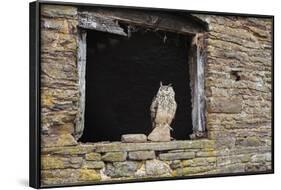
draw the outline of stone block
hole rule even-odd
[[[145,168],[147,175],[152,176],[163,176],[161,175],[169,176],[171,172],[171,170],[168,164],[162,161],[154,159],[155,160],[147,160],[145,166]]]
[[[169,126],[158,126],[160,127],[155,127],[152,131],[148,136],[148,140],[155,142],[164,142],[171,141],[171,139],[170,130],[171,130]]]
[[[86,160],[97,161],[101,160],[101,155],[98,153],[93,152],[86,154],[85,158]]]
[[[160,160],[177,160],[188,159],[193,158],[195,157],[195,153],[193,152],[178,152],[176,153],[165,153],[159,154],[159,155]]]
[[[127,156],[127,153],[125,152],[108,152],[104,154],[101,159],[104,161],[112,162],[125,161]]]
[[[69,157],[64,157],[52,155],[42,155],[41,158],[41,169],[56,169],[73,168],[77,168],[81,167],[83,159],[80,157],[73,157],[67,158]]]
[[[184,160],[182,161],[182,165],[185,167],[192,167],[203,166],[207,166],[214,165],[216,162],[216,157],[208,157],[206,158],[196,158],[188,160]]]
[[[213,113],[240,113],[242,110],[242,98],[233,98],[217,97],[213,97],[215,98],[210,98],[210,100],[207,107],[208,107],[208,112]]]
[[[41,149],[41,152],[45,154],[49,154],[66,155],[83,155],[87,153],[92,151],[93,147],[89,145],[85,145],[79,144],[77,146],[73,146],[55,147],[45,147]]]
[[[79,180],[82,181],[97,181],[101,180],[101,178],[100,174],[99,174],[93,169],[80,169],[79,174]]]
[[[212,157],[217,156],[217,151],[200,151],[196,152],[196,157]]]
[[[202,139],[200,140],[185,140],[179,141],[161,142],[157,142],[137,143],[118,143],[120,142],[112,143],[98,143],[94,145],[95,152],[105,152],[126,151],[131,151],[150,150],[159,151],[170,150],[191,149],[209,148],[214,146],[214,140],[210,140]]]
[[[121,140],[122,142],[133,143],[137,143],[146,142],[147,140],[147,136],[143,134],[126,134],[121,136]]]
[[[112,177],[133,177],[136,171],[140,168],[141,164],[140,162],[130,161],[127,161],[123,162],[118,162],[110,163],[106,164],[105,174]]]
[[[180,168],[176,169],[173,173],[173,175],[178,176],[186,176],[195,174],[209,171],[215,168],[213,167],[215,166],[199,166],[197,167],[188,167]]]
[[[236,142],[237,145],[244,146],[256,147],[262,145],[262,139],[261,141],[260,137],[254,136],[250,136],[248,137],[247,137],[243,139],[237,139]]]
[[[85,161],[84,163],[83,161],[82,168],[91,169],[101,169],[105,167],[105,165],[103,161]]]
[[[71,146],[79,144],[77,142],[72,135],[68,134],[64,134],[62,135],[56,135],[48,136],[42,135],[41,138],[41,146],[44,147],[54,147]]]
[[[75,18],[77,15],[77,8],[72,6],[58,5],[43,5],[41,8],[41,14],[42,16],[51,17],[56,17],[71,18]]]
[[[155,159],[155,152],[153,151],[136,151],[132,152],[128,152],[130,153],[128,155],[129,159],[134,160],[142,160]]]

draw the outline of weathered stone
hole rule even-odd
[[[176,153],[165,153],[159,154],[160,161],[161,160],[176,160],[187,159],[194,158],[195,157],[195,153],[193,152],[178,152]]]
[[[41,170],[41,175],[42,179],[41,181],[42,185],[56,185],[60,184],[60,185],[78,183],[79,171],[78,169],[53,169],[51,170]]]
[[[86,158],[86,160],[97,161],[101,160],[101,155],[98,153],[93,152],[86,154],[85,160]]]
[[[184,160],[182,161],[182,165],[185,167],[189,167],[204,166],[208,166],[212,165],[216,163],[216,157],[208,157],[206,158],[196,158],[188,160]]]
[[[181,160],[173,160],[172,162],[171,160],[170,167],[173,169],[182,168],[183,167],[182,162]]]
[[[173,173],[174,176],[182,176],[195,174],[209,171],[215,168],[213,167],[215,166],[200,166],[196,167],[188,167],[180,168],[176,169]]]
[[[54,169],[71,168],[78,168],[81,166],[83,159],[80,157],[72,157],[70,158],[58,156],[52,155],[42,155],[41,158],[41,169]]]
[[[104,154],[101,159],[104,161],[115,162],[121,161],[125,161],[127,156],[127,153],[125,152],[108,152]]]
[[[196,16],[209,24],[207,62],[205,70],[205,93],[207,101],[206,126],[208,130],[208,139],[192,141],[150,142],[131,140],[121,140],[125,143],[94,143],[88,146],[79,144],[73,138],[71,134],[75,134],[74,128],[77,117],[79,96],[77,62],[77,8],[69,6],[42,5],[41,65],[41,99],[42,153],[41,172],[43,185],[53,185],[96,181],[102,179],[106,181],[121,177],[130,178],[171,175],[198,175],[242,172],[271,171],[271,111],[272,103],[271,88],[272,59],[271,44],[271,32],[272,20],[259,18],[222,17],[203,15]],[[185,160],[159,161],[150,160],[142,162],[120,161],[126,160],[126,156],[120,154],[128,152],[128,159],[143,160],[156,158],[154,151],[161,154],[157,159],[161,159],[161,155],[173,159],[179,155],[188,152],[195,153],[195,157]],[[102,175],[106,168],[110,175]],[[101,153],[106,164],[101,159]],[[169,167],[175,170],[172,173]],[[99,169],[99,175],[95,169]]]
[[[129,152],[128,157],[130,158],[128,159],[135,160],[143,160],[154,159],[155,157],[155,152],[153,151],[135,151],[133,152]]]
[[[134,176],[134,174],[140,166],[140,164],[139,162],[131,161],[128,161],[124,162],[118,162],[110,163],[106,164],[106,167],[105,174],[112,177],[130,177]]]
[[[77,165],[78,163],[79,167],[83,161],[83,158],[81,157],[70,157],[69,159],[69,163],[73,165]]]
[[[196,152],[196,157],[213,157],[217,155],[217,151],[200,151]]]
[[[73,34],[77,32],[77,23],[79,23],[75,20],[67,19],[52,19],[42,18],[41,20],[41,24],[42,28],[44,28],[52,30],[57,30],[55,31],[63,33],[68,34]]]
[[[61,64],[56,62],[56,60],[42,60],[42,63],[41,70],[50,77],[54,80],[63,80],[60,82],[72,82],[77,80],[77,68],[72,65],[68,64]],[[68,99],[69,100],[76,100],[77,98],[78,92],[73,89],[65,90],[67,89],[61,90],[63,89],[52,89],[50,88],[43,91],[43,99],[44,97],[43,105],[50,105],[52,102],[49,101],[55,101],[52,103],[61,104],[66,104]],[[61,98],[65,98],[62,101]],[[48,99],[48,98],[52,98],[53,99]]]
[[[237,145],[246,146],[251,146],[256,147],[262,145],[262,142],[260,138],[255,136],[249,136],[251,137],[247,137],[243,139],[238,139],[236,142]]]
[[[262,162],[260,163],[250,163],[245,165],[245,171],[248,172],[254,172],[263,171],[270,170],[271,167],[267,168],[266,164]]]
[[[138,178],[139,177],[146,177],[147,176],[145,168],[145,164],[142,164],[140,168],[135,172],[135,176]]]
[[[84,163],[83,161],[82,168],[91,169],[99,169],[104,168],[105,165],[103,161],[85,161]]]
[[[44,147],[55,147],[68,146],[75,145],[79,144],[77,142],[72,135],[68,134],[62,134],[64,135],[54,136],[48,136],[42,135],[41,138],[41,146]]]
[[[212,113],[240,113],[242,110],[242,99],[240,98],[223,98],[214,97],[216,98],[211,98],[209,103],[208,106],[208,111]]]
[[[256,154],[251,157],[251,161],[254,162],[266,162],[271,161],[271,155],[272,157],[271,153],[267,153],[263,154]]]
[[[105,152],[124,151],[131,151],[150,150],[161,151],[165,150],[169,150],[190,149],[195,149],[202,148],[207,147],[205,148],[210,148],[215,146],[214,140],[211,140],[202,139],[198,140],[180,141],[161,142],[157,142],[137,143],[118,143],[120,142],[114,143],[100,143],[94,144],[94,148],[96,152]]]
[[[219,166],[223,166],[233,164],[249,162],[251,158],[252,157],[248,154],[243,154],[241,155],[233,155],[229,156],[231,155],[217,157],[217,165]]]
[[[245,172],[245,165],[240,163],[236,163],[238,164],[234,164],[226,165],[222,167],[218,166],[213,172],[214,173],[230,173]]]
[[[93,149],[94,148],[90,145],[85,145],[79,144],[76,146],[72,146],[54,147],[45,147],[41,149],[41,152],[44,154],[50,154],[67,155],[83,155],[87,153],[92,151]]]
[[[65,168],[65,163],[66,159],[62,157],[48,156],[41,156],[41,169],[54,169]]]
[[[75,51],[77,47],[77,40],[75,35],[65,34],[47,30],[42,30],[41,33],[41,39],[42,47],[42,51]]]
[[[159,176],[163,175],[168,176],[170,175],[171,170],[169,166],[169,165],[162,161],[154,159],[155,160],[147,160],[145,166],[145,168],[147,175],[155,176]]]
[[[170,128],[168,126],[165,126],[161,127],[155,127],[152,132],[148,135],[148,140],[156,142],[164,142],[171,141]]]
[[[72,178],[72,181],[77,181],[77,179],[79,175],[79,169],[53,169],[51,170],[41,170],[41,177],[45,179],[67,179]]]
[[[79,180],[82,181],[97,181],[101,180],[101,178],[100,174],[99,174],[93,169],[80,169],[79,176]]]
[[[121,140],[122,142],[133,143],[137,143],[146,142],[147,140],[147,136],[143,134],[126,134],[121,136]]]
[[[72,6],[68,6],[62,5],[64,6],[58,5],[43,5],[41,9],[41,14],[42,16],[53,17],[57,17],[72,18],[76,16],[77,16],[77,8]]]

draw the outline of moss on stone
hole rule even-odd
[[[79,174],[79,180],[84,181],[97,181],[101,180],[101,178],[100,174],[98,174],[95,170],[91,169],[80,169]]]
[[[86,154],[85,160],[86,158],[86,160],[97,161],[101,160],[101,155],[98,153],[93,152]]]

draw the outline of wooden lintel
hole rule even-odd
[[[160,13],[151,11],[149,12],[138,10],[129,10],[109,9],[105,9],[95,8],[94,10],[88,11],[82,11],[80,14],[81,16],[79,20],[79,26],[84,27],[92,24],[88,22],[86,16],[93,18],[100,18],[114,24],[116,20],[117,21],[127,24],[136,25],[155,29],[160,30],[179,33],[183,34],[194,35],[205,30],[200,25],[190,18],[185,17],[166,13]],[[106,30],[103,27],[102,30]]]
[[[79,22],[78,24],[80,28],[89,29],[105,32],[116,34],[124,36],[128,36],[127,35],[124,31],[119,25],[118,22],[114,21],[113,19],[100,16],[92,13],[87,12],[83,12],[79,14]]]

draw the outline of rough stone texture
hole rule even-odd
[[[116,162],[112,164],[110,163],[106,165],[106,167],[105,174],[112,177],[129,177],[134,176],[135,171],[136,172],[140,165],[140,163],[132,161],[127,161],[125,162]]]
[[[88,154],[87,153],[85,159],[88,160],[94,161],[98,161],[101,160],[101,155],[98,153],[92,152]]]
[[[240,113],[242,110],[242,99],[240,98],[212,98],[211,100],[210,98],[210,103],[208,109],[209,112],[212,113]]]
[[[42,145],[47,147],[56,146],[62,146],[75,145],[76,143],[72,136],[74,129],[77,112],[77,103],[79,94],[77,84],[78,76],[76,64],[77,34],[77,8],[69,6],[65,6],[43,5],[41,11],[41,22],[42,20],[41,29],[41,100],[42,140]]]
[[[102,178],[101,177],[95,170],[89,169],[80,169],[79,176],[79,180],[82,181],[98,181]]]
[[[161,175],[169,176],[171,171],[169,165],[162,161],[158,160],[150,160],[146,161],[145,167],[147,175],[156,176],[163,176]]]
[[[153,151],[136,151],[132,152],[129,152],[128,157],[130,158],[128,159],[135,160],[142,160],[155,159],[156,155],[155,157],[155,152]]]
[[[195,157],[195,153],[193,152],[177,152],[175,153],[167,153],[159,154],[160,161],[161,160],[172,160],[187,159],[193,158]]]
[[[42,136],[41,151],[41,181],[43,185],[57,185],[72,184],[82,182],[94,182],[121,179],[130,179],[150,177],[173,176],[183,176],[225,173],[271,171],[271,135],[272,91],[271,39],[272,19],[230,16],[226,17],[210,15],[193,15],[208,23],[206,61],[204,72],[205,76],[206,120],[206,126],[208,133],[206,139],[164,142],[146,142],[140,138],[121,142],[94,143],[88,144],[77,143],[75,127],[78,118],[79,96],[78,70],[77,65],[78,33],[77,29],[78,19],[77,7],[52,5],[43,5],[41,11],[41,128]]]
[[[107,152],[109,153],[105,153],[102,157],[102,160],[105,161],[113,162],[124,161],[126,160],[127,154],[126,152]]]
[[[171,140],[170,129],[168,126],[163,126],[159,127],[155,127],[152,131],[148,136],[148,140],[156,142],[166,142]]]
[[[91,169],[100,169],[104,168],[105,165],[104,162],[100,161],[86,161],[82,164],[82,168]]]
[[[113,143],[98,143],[94,145],[94,148],[96,152],[106,152],[125,151],[129,151],[150,150],[155,150],[159,151],[179,149],[191,149],[204,148],[202,147],[209,148],[214,148],[215,142],[216,141],[212,140],[202,139],[203,140],[185,141],[180,141],[162,142],[158,142],[138,143],[121,143],[117,142]]]
[[[122,134],[121,139],[122,142],[133,143],[146,142],[147,140],[147,136],[143,134],[125,134],[127,135],[123,135]]]

